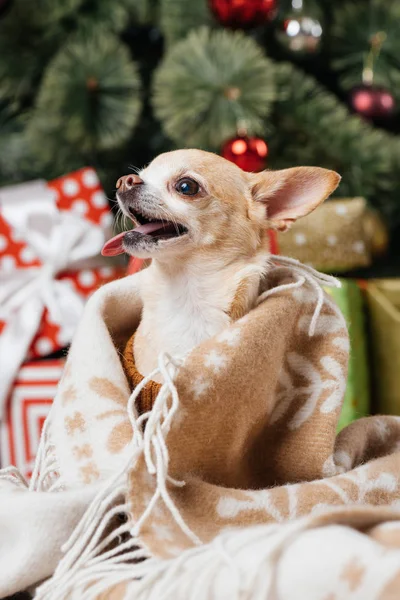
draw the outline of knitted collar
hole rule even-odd
[[[124,370],[130,386],[131,391],[135,389],[141,381],[145,378],[136,368],[133,351],[135,334],[133,334],[127,342],[123,355],[123,362]],[[140,414],[151,410],[161,387],[161,384],[153,381],[148,381],[148,382],[140,393],[137,407]]]

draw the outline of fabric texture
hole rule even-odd
[[[78,523],[97,490],[89,486],[83,490],[71,490],[61,494],[54,494],[42,492],[30,493],[25,485],[10,475],[6,479],[4,471],[0,483],[0,598],[22,591],[52,575],[62,555],[61,547],[68,539],[73,529]]]
[[[236,532],[233,543],[247,547],[247,563],[260,556],[252,598],[262,598],[264,562],[274,556],[276,544],[261,536],[251,542],[253,528],[266,528],[280,540],[306,522],[312,524],[321,512],[331,515],[325,523],[337,523],[337,509],[345,510],[347,526],[357,528],[360,506],[380,509],[379,522],[397,519],[400,500],[400,420],[395,417],[371,417],[358,420],[335,435],[345,390],[349,344],[345,320],[331,298],[323,292],[321,285],[336,284],[332,279],[284,257],[274,257],[254,309],[213,338],[202,343],[184,358],[159,356],[159,373],[164,381],[151,410],[140,414],[140,393],[155,374],[144,378],[131,393],[120,357],[139,322],[142,307],[138,290],[139,273],[103,287],[89,301],[69,354],[66,369],[45,428],[29,494],[25,494],[27,506],[39,491],[65,498],[68,491],[81,493],[96,486],[100,489],[63,550],[64,554],[53,574],[36,592],[39,599],[124,597],[126,585],[142,577],[148,596],[159,571],[176,560],[175,571],[194,555],[203,556],[206,566],[217,546],[224,553],[223,542]],[[42,534],[52,537],[51,528],[45,526]],[[310,597],[327,600],[322,594]]]
[[[381,417],[359,419],[336,436],[337,424],[345,391],[349,345],[345,320],[335,304],[324,294],[314,331],[310,329],[315,315],[316,293],[308,284],[285,289],[297,281],[286,268],[276,268],[269,276],[270,294],[252,311],[219,335],[195,348],[180,368],[174,381],[179,401],[165,443],[169,452],[168,473],[172,479],[186,481],[183,487],[166,482],[168,493],[180,516],[194,536],[190,538],[173,516],[160,494],[158,477],[149,477],[149,463],[143,453],[130,470],[128,495],[133,522],[139,521],[151,502],[155,502],[150,516],[141,525],[140,538],[153,555],[169,557],[192,545],[195,539],[208,543],[223,529],[272,522],[281,522],[324,509],[328,506],[356,504],[389,505],[400,499],[399,476],[400,456],[398,449],[400,422],[399,418]]]
[[[230,530],[220,534],[209,544],[187,550],[175,559],[160,561],[150,559],[134,567],[115,583],[116,575],[110,574],[85,591],[85,596],[79,596],[80,589],[75,597],[96,600],[208,600],[244,599],[251,600],[398,600],[400,587],[400,512],[380,507],[353,507],[333,510],[323,515],[315,515],[278,525],[262,525]]]

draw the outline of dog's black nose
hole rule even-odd
[[[122,192],[123,192],[127,191],[131,189],[135,186],[144,183],[142,179],[137,175],[126,175],[119,178],[116,184],[116,188]]]

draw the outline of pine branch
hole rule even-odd
[[[144,22],[152,16],[151,0],[90,0],[17,0],[13,0],[12,6],[0,23],[0,99],[12,100],[18,104],[29,102],[35,92],[48,62],[70,35],[79,31],[90,38],[93,31],[102,29],[106,36],[108,31],[120,32],[127,28],[131,22]]]
[[[160,23],[168,45],[172,44],[186,37],[191,30],[196,29],[202,26],[209,26],[214,22],[208,6],[208,0],[196,0],[188,2],[187,0],[161,0],[160,5]]]
[[[151,0],[119,0],[116,2],[113,0],[79,0],[80,4],[79,9],[74,16],[74,29],[92,31],[99,27],[103,29],[118,33],[126,29],[132,22],[139,23],[145,23],[154,16],[151,5]]]
[[[29,137],[33,145],[46,146],[54,156],[58,154],[65,143],[79,155],[85,153],[94,153],[101,149],[115,148],[129,138],[137,121],[141,107],[140,84],[137,68],[130,58],[128,50],[112,35],[100,30],[89,38],[78,37],[70,41],[55,57],[47,68],[38,96],[36,106],[28,129]]]
[[[400,98],[400,38],[399,33],[400,11],[400,3],[383,0],[374,0],[367,4],[352,2],[337,7],[334,13],[334,21],[332,29],[332,49],[334,56],[332,63],[333,68],[338,72],[343,88],[347,90],[362,82],[362,73],[366,58],[371,48],[371,40],[376,39],[376,34],[383,34],[384,37],[380,51],[374,63],[373,74],[374,83],[390,88],[394,95]]]
[[[24,129],[25,123],[23,117],[18,117],[8,104],[0,107],[0,185],[6,185],[30,178],[34,172],[30,158],[29,152],[24,134]]]
[[[57,26],[47,30],[43,28],[44,17],[42,7],[43,0],[34,3],[29,0],[14,0],[12,7],[0,22],[0,99],[6,99],[18,103],[31,96],[49,59],[59,46],[59,40]]]
[[[230,32],[225,30],[211,31],[206,28],[202,28],[189,34],[187,38],[172,47],[155,73],[153,92],[153,103],[156,115],[161,121],[166,132],[176,143],[216,149],[228,138],[236,134],[238,126],[245,126],[249,134],[263,131],[263,120],[268,113],[275,93],[270,61],[263,54],[261,50],[252,39],[240,32]]]
[[[121,0],[121,3],[124,7],[128,16],[136,22],[140,24],[146,24],[150,23],[157,24],[158,16],[158,7],[155,0]]]
[[[398,200],[398,191],[400,184],[400,139],[373,127],[356,115],[351,115],[345,106],[339,102],[335,96],[324,89],[311,77],[289,64],[282,63],[275,66],[275,75],[278,97],[272,117],[275,130],[270,136],[271,167],[276,168],[288,167],[294,164],[314,164],[335,169],[342,174],[342,181],[338,191],[341,196],[364,196],[387,217],[392,227],[400,223],[400,204]]]
[[[22,11],[29,15],[31,26],[45,30],[49,27],[53,26],[58,22],[67,17],[74,14],[82,2],[82,0],[35,0],[34,4],[31,0],[13,0],[13,4],[17,4],[20,15]]]

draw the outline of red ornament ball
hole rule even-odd
[[[382,87],[371,85],[365,85],[363,84],[353,89],[350,94],[350,102],[353,109],[359,114],[368,118],[385,118],[389,117],[395,112],[396,106],[395,100],[393,96],[389,91]]]
[[[258,137],[253,137],[239,136],[229,140],[223,145],[221,153],[224,158],[232,162],[245,171],[254,172],[259,171],[264,169],[266,165],[266,159],[268,152],[268,147],[265,141]]]
[[[264,24],[273,19],[277,13],[278,0],[209,0],[210,8],[221,25],[234,28],[246,28]]]

